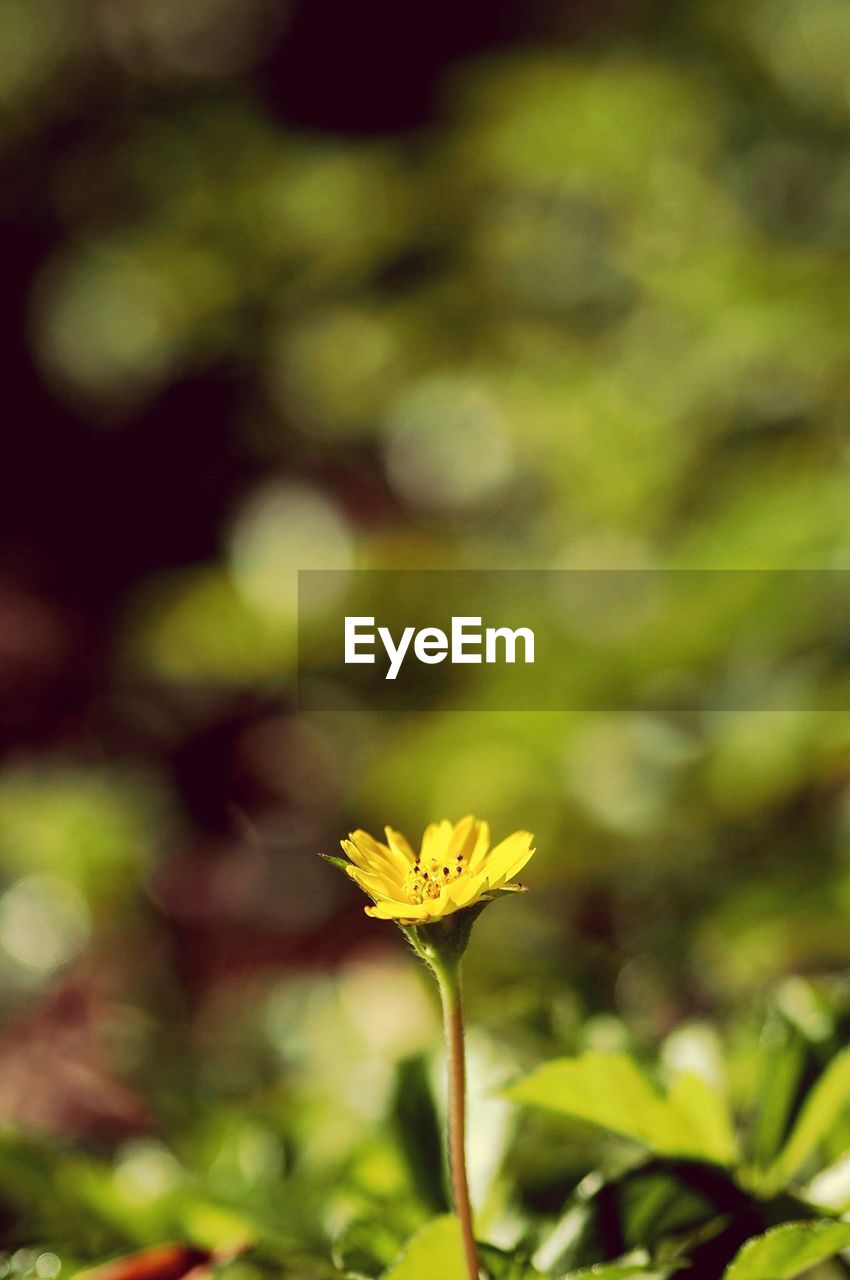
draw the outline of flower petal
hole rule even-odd
[[[481,870],[490,846],[490,833],[489,824],[485,821],[481,821],[478,825],[478,830],[473,850],[469,856],[468,869],[470,873],[474,874]]]
[[[417,905],[408,903],[401,904],[384,900],[372,906],[367,906],[365,910],[366,914],[374,918],[399,921],[403,923],[414,922],[423,922],[434,918],[433,903]]]
[[[346,869],[349,875],[358,885],[376,901],[389,901],[409,906],[398,885],[382,874],[363,870],[350,864]]]
[[[491,889],[496,889],[515,876],[529,860],[535,851],[532,844],[533,836],[528,831],[518,831],[509,836],[492,850],[485,863],[485,868],[488,884]]]
[[[465,875],[447,887],[447,895],[453,902],[455,909],[460,909],[469,905],[476,901],[488,887],[486,877],[482,875],[476,876]]]
[[[421,846],[421,856],[424,862],[434,857],[438,862],[446,856],[453,829],[452,825],[447,819],[437,823],[431,823],[424,831]]]
[[[387,826],[385,832],[390,853],[401,871],[406,874],[416,860],[416,856],[406,837],[401,833]]]
[[[466,860],[470,855],[475,845],[478,827],[478,823],[473,815],[467,815],[454,825],[451,837],[447,847],[448,858],[453,861],[460,855]]]
[[[388,846],[376,840],[367,832],[360,830],[351,833],[348,840],[341,841],[342,848],[353,863],[362,869],[390,876],[400,885],[408,869],[401,858],[392,852]]]

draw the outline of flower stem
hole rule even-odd
[[[477,1250],[473,1228],[465,1155],[465,1129],[466,1095],[463,1009],[459,967],[453,967],[451,972],[442,967],[437,973],[442,1003],[448,1056],[448,1135],[449,1161],[454,1209],[460,1223],[466,1264],[470,1280],[479,1280],[480,1272]]]

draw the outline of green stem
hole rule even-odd
[[[450,968],[433,966],[438,980],[442,1002],[448,1057],[448,1143],[452,1193],[455,1212],[459,1219],[469,1280],[479,1280],[480,1271],[472,1219],[465,1154],[466,1093],[463,1007],[459,968],[459,964]]]

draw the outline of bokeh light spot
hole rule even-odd
[[[55,969],[73,958],[81,951],[89,937],[91,921],[85,900],[80,892],[70,883],[55,876],[43,874],[23,878],[8,889],[0,898],[0,944],[11,959],[24,967],[43,972]]]
[[[273,481],[250,495],[237,514],[232,531],[229,548],[230,566],[238,588],[253,607],[272,618],[295,619],[298,608],[298,570],[346,570],[352,567],[354,550],[351,529],[336,505],[324,493],[306,486]],[[334,583],[329,583],[329,589],[335,591]],[[317,599],[317,593],[311,593],[311,599]]]
[[[480,382],[445,374],[419,382],[407,389],[390,408],[386,429],[385,454],[388,477],[394,489],[408,504],[423,511],[465,513],[495,499],[506,487],[514,472],[514,456],[507,425],[498,405]]]
[[[182,0],[178,5],[169,0],[99,0],[98,13],[104,40],[113,57],[134,74],[149,77],[180,75],[199,77],[227,76],[246,70],[261,56],[267,46],[273,14],[279,26],[281,12],[286,15],[289,5],[273,7],[267,0]]]

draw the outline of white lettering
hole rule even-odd
[[[522,659],[527,665],[535,662],[535,637],[532,629],[525,627],[514,629],[505,627],[481,629],[481,617],[457,616],[451,619],[451,640],[443,630],[435,627],[426,627],[417,631],[413,625],[404,628],[397,644],[388,627],[378,627],[377,632],[389,662],[385,678],[391,681],[397,679],[411,646],[418,661],[428,665],[441,664],[449,655],[451,664],[494,664],[501,660],[508,664],[516,664],[518,641],[522,642]],[[377,659],[374,651],[376,644],[375,618],[370,616],[346,616],[344,622],[344,664],[374,664]]]
[[[497,648],[497,641],[500,637],[504,640],[505,662],[513,665],[516,661],[516,646],[518,637],[522,638],[524,645],[524,663],[529,664],[534,664],[534,632],[529,628],[521,627],[514,630],[507,628],[487,628],[485,638],[485,659],[487,663],[494,663],[498,661]]]
[[[344,624],[345,643],[344,648],[344,660],[346,664],[369,664],[375,662],[375,654],[358,653],[358,646],[365,644],[374,645],[374,631],[367,634],[358,634],[358,625],[374,625],[375,618],[366,616],[346,616]]]
[[[464,616],[452,617],[452,646],[451,663],[456,664],[482,663],[481,654],[467,653],[465,646],[470,644],[481,646],[482,639],[480,631],[476,634],[467,634],[466,629],[467,625],[480,627],[482,621],[481,617]]]
[[[441,662],[445,659],[448,649],[448,640],[445,632],[437,628],[424,628],[416,634],[414,645],[414,652],[419,661],[428,664],[436,664]]]
[[[395,646],[392,636],[388,628],[379,627],[378,632],[391,663],[385,679],[395,680],[397,676],[415,631],[414,626],[409,626],[403,632],[399,644]]]

